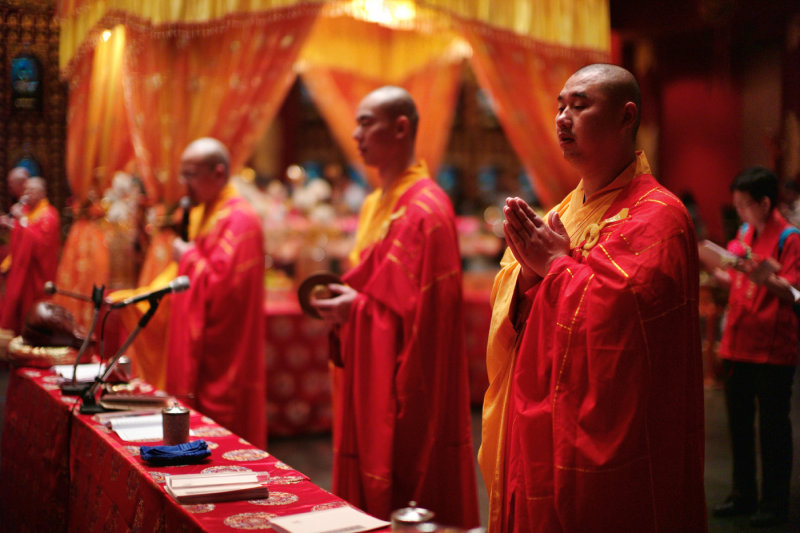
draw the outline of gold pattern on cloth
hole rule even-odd
[[[478,456],[478,462],[489,492],[490,508],[488,520],[493,529],[502,524],[503,499],[502,488],[505,465],[504,456],[510,386],[520,337],[514,328],[510,314],[511,303],[514,296],[520,268],[509,247],[507,248],[493,286],[491,300],[493,310],[488,343],[486,364],[489,384],[484,400],[482,423],[482,441]],[[622,189],[637,175],[650,173],[650,167],[643,152],[636,152],[636,159],[607,186],[586,199],[582,182],[553,209],[558,213],[570,237],[570,245],[573,249],[584,242],[584,252],[595,245],[603,227],[613,221],[628,218],[628,212],[625,208],[603,221],[606,212]]]
[[[234,197],[239,196],[235,188],[231,183],[227,183],[223,189],[221,190],[213,204],[202,204],[193,208],[190,214],[189,234],[190,240],[195,240],[198,236],[207,234],[214,226],[216,222],[221,216],[227,212],[223,207],[227,201]]]
[[[601,221],[621,190],[632,181],[635,176],[642,174],[650,174],[650,167],[645,154],[641,151],[637,151],[635,160],[627,167],[608,185],[586,198],[583,181],[558,205],[552,209],[558,212],[570,238],[570,247],[574,249],[586,240],[587,235],[599,236]],[[596,242],[584,249],[585,254]],[[599,226],[595,229],[589,229],[591,226]]]
[[[628,218],[628,208],[623,208],[620,212],[613,216],[608,218],[597,224],[592,224],[587,227],[584,233],[583,238],[582,252],[584,256],[588,255],[589,251],[596,245],[599,240],[600,233],[603,228],[610,223],[619,221]]]
[[[392,222],[405,214],[405,209],[401,208],[395,213],[395,206],[402,195],[418,181],[428,177],[428,168],[423,160],[407,169],[391,186],[387,191],[381,188],[375,190],[364,201],[361,212],[354,247],[350,255],[350,261],[353,266],[359,264],[361,252],[373,244],[383,239],[386,235]]]

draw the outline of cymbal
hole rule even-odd
[[[316,309],[311,303],[312,298],[318,298],[330,297],[327,285],[331,283],[342,283],[341,278],[332,272],[319,272],[311,275],[301,282],[298,288],[298,300],[302,310],[307,315],[314,318],[320,319],[322,318]],[[328,296],[324,296],[327,292]]]

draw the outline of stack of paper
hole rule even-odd
[[[290,515],[275,518],[269,521],[272,529],[281,533],[339,533],[343,532],[352,533],[377,529],[387,527],[390,523],[373,517],[349,506],[335,508]]]
[[[109,423],[112,429],[118,434],[120,438],[126,441],[134,441],[163,439],[163,431],[162,416],[160,412],[155,414],[136,416],[131,416],[112,418]]]
[[[166,475],[165,489],[177,502],[184,504],[195,504],[250,499],[268,499],[268,488],[259,482],[257,472],[242,472],[240,473],[198,474],[172,475]]]
[[[160,408],[165,407],[175,400],[173,397],[167,395],[151,394],[117,393],[107,393],[100,397],[99,404],[106,409],[121,410],[139,410],[149,408]]]
[[[87,364],[79,364],[75,370],[76,381],[82,383],[90,383],[94,381],[96,377],[102,374],[105,369],[105,365],[97,363],[91,363]],[[51,368],[56,374],[71,381],[73,374],[73,365],[56,365]]]

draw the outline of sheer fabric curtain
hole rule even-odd
[[[365,171],[352,136],[357,106],[366,94],[382,85],[399,85],[409,91],[416,103],[420,119],[417,141],[417,158],[425,160],[433,176],[442,160],[450,133],[465,55],[464,46],[459,47],[455,35],[449,32],[440,32],[396,29],[365,21],[343,17],[331,17],[318,20],[301,55],[299,66],[301,77],[338,144],[351,164],[365,172],[370,182],[375,185],[375,177],[369,170]]]
[[[115,172],[126,169],[134,157],[122,93],[122,59],[126,42],[125,29],[120,26],[107,34],[107,39],[99,41],[92,51],[82,56],[76,64],[69,82],[70,90],[67,121],[67,151],[66,156],[67,176],[71,190],[75,218],[63,248],[55,282],[57,286],[79,294],[90,295],[94,284],[108,286],[110,279],[110,261],[107,237],[100,200],[103,193],[110,185]],[[85,328],[91,321],[92,309],[90,305],[58,295],[53,300],[73,312],[78,325]]]
[[[261,14],[237,15],[206,25],[173,25],[166,29],[147,27],[129,28],[124,65],[124,95],[138,166],[150,199],[174,204],[184,192],[178,178],[180,156],[188,143],[197,138],[207,136],[216,137],[228,147],[231,153],[231,168],[234,172],[240,169],[279,108],[295,77],[292,66],[315,17],[313,10],[290,9]]]
[[[585,49],[574,49],[542,43],[512,35],[507,32],[479,26],[473,23],[464,23],[460,31],[472,47],[471,64],[480,85],[488,91],[495,111],[510,143],[521,160],[543,205],[549,207],[560,201],[577,183],[577,177],[569,165],[563,160],[555,132],[556,99],[564,83],[573,72],[586,64],[608,60],[608,54],[602,51]]]

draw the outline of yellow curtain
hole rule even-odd
[[[124,28],[117,27],[89,53],[83,56],[76,66],[69,81],[70,92],[68,105],[66,166],[68,179],[72,193],[76,219],[64,244],[55,281],[57,286],[78,294],[91,295],[93,285],[110,285],[110,260],[102,209],[99,203],[100,196],[109,186],[115,172],[126,168],[134,158],[122,93],[122,57],[126,42]],[[91,304],[57,295],[55,301],[70,310],[75,316],[78,325],[85,328],[90,324],[92,311]]]
[[[314,11],[306,10],[301,12],[273,12],[240,19],[236,24],[195,27],[161,33],[149,27],[129,28],[124,67],[124,91],[138,167],[151,200],[174,202],[182,195],[183,188],[177,180],[180,155],[190,141],[201,136],[214,136],[227,145],[231,152],[231,165],[233,172],[241,168],[256,142],[276,113],[295,77],[292,66],[314,19]]]
[[[115,171],[122,170],[133,159],[133,154],[122,94],[122,59],[126,44],[125,30],[120,26],[107,34],[108,38],[97,45],[92,52],[82,58],[69,81],[70,90],[67,120],[67,149],[66,158],[67,174],[74,200],[82,205],[89,198],[90,192],[101,193],[106,189]]]
[[[543,205],[550,208],[577,184],[577,178],[571,167],[563,160],[555,133],[556,98],[567,78],[580,67],[593,62],[608,61],[609,57],[607,50],[565,48],[534,41],[473,23],[463,23],[460,30],[472,47],[471,63],[479,83],[490,94],[494,109],[510,143],[521,160]]]
[[[93,284],[107,286],[110,278],[110,258],[102,219],[81,218],[73,222],[63,248],[55,281],[57,287],[76,294],[91,296]],[[53,301],[71,311],[79,328],[89,329],[93,312],[92,304],[61,295],[56,295]]]
[[[102,30],[120,23],[130,25],[143,23],[163,26],[202,23],[240,13],[250,14],[291,7],[298,9],[323,4],[344,13],[363,19],[377,21],[390,14],[395,22],[403,23],[408,28],[428,24],[432,20],[440,24],[448,24],[454,19],[476,22],[524,36],[560,45],[602,49],[607,47],[610,31],[607,0],[346,0],[333,2],[324,0],[207,0],[144,2],[137,0],[57,0],[57,7],[61,26],[60,49],[60,65],[63,72],[69,72],[74,59],[90,49]],[[425,22],[419,25],[418,14],[425,11]]]
[[[417,142],[417,156],[427,162],[429,169],[434,175],[442,159],[449,137],[464,58],[467,54],[461,41],[451,32],[424,32],[398,29],[341,16],[326,16],[318,19],[301,54],[298,70],[316,105],[351,164],[364,171],[352,134],[355,126],[355,113],[360,100],[369,92],[383,85],[398,85],[408,89],[417,104],[420,120]],[[369,180],[375,185],[375,176],[366,171]]]

